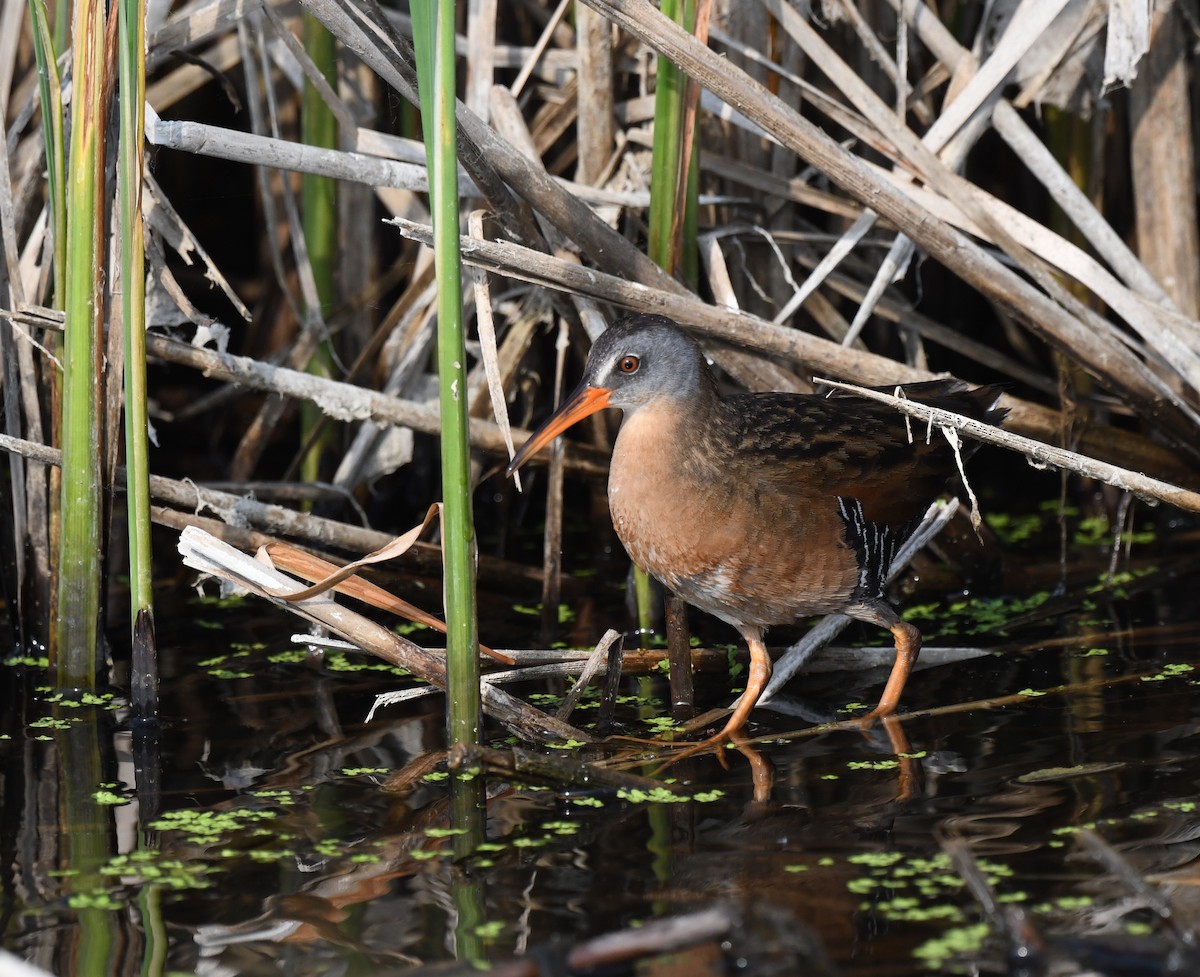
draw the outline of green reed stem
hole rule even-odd
[[[319,301],[321,316],[327,316],[334,306],[338,240],[336,183],[332,178],[304,173],[301,182],[302,223],[306,247]],[[301,121],[301,138],[306,145],[332,149],[337,148],[337,123],[333,114],[314,85],[306,79],[303,91]],[[308,11],[301,16],[304,46],[314,65],[336,91],[337,83],[336,44],[333,35]],[[306,453],[302,466],[302,477],[307,481],[318,481],[321,450],[327,439],[321,439]],[[311,374],[328,377],[331,372],[332,354],[326,341],[320,345],[308,368]],[[302,442],[307,444],[311,430],[322,421],[322,411],[315,405],[305,404],[301,411]]]
[[[449,739],[453,744],[477,743],[480,725],[478,641],[475,596],[475,535],[472,510],[467,417],[465,351],[463,330],[456,131],[455,3],[420,0],[411,4],[428,168],[438,290],[438,360],[440,393],[443,502],[443,543],[445,612],[447,625]]]
[[[650,258],[670,274],[674,274],[679,251],[674,237],[675,219],[684,149],[682,145],[687,82],[687,76],[666,58],[659,58],[657,65],[651,177],[651,195],[648,230],[648,249]],[[685,0],[663,0],[661,8],[664,15],[683,26],[685,13]]]
[[[305,240],[323,316],[327,315],[333,308],[337,254],[337,201],[335,181],[331,178],[305,173],[302,178],[301,199]],[[334,115],[314,85],[306,79],[303,92],[301,127],[301,138],[306,145],[332,149],[337,149],[337,124]],[[333,36],[311,13],[305,12],[302,19],[304,47],[314,64],[336,92],[337,86],[336,44]]]
[[[650,258],[668,273],[675,274],[683,263],[695,273],[695,239],[696,213],[693,193],[698,184],[692,147],[683,145],[688,77],[666,58],[659,58],[657,68],[651,178],[651,195],[648,230],[648,249]],[[641,568],[635,567],[635,591],[640,631],[647,636],[652,628],[651,590],[648,576]],[[685,207],[683,226],[685,230],[690,226],[690,248],[682,248],[676,234],[682,165],[685,154],[693,160],[688,169],[688,201]],[[691,30],[695,19],[695,0],[662,0],[661,9],[664,15]],[[681,254],[690,253],[691,261],[681,261]]]
[[[147,389],[145,332],[146,326],[144,228],[141,209],[144,154],[145,54],[145,0],[120,0],[119,96],[120,132],[119,169],[121,213],[121,274],[123,321],[125,340],[125,406],[126,492],[129,535],[131,630],[142,614],[152,621],[153,607]]]
[[[61,78],[58,69],[49,15],[44,0],[29,0],[34,48],[38,69],[39,91],[43,124],[53,255],[53,294],[51,303],[56,309],[65,301],[66,202],[63,109],[61,93]]]
[[[104,121],[102,107],[104,64],[105,9],[100,0],[76,0],[74,17],[72,121],[67,190],[66,303],[62,421],[62,505],[57,616],[56,678],[60,686],[93,688],[95,684],[101,565],[101,403],[103,291],[101,285],[103,206]]]
[[[70,25],[73,6],[72,0],[55,0],[54,5],[53,35],[52,40],[53,44],[52,48],[56,58],[67,50],[70,39]]]

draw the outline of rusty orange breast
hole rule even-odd
[[[609,503],[615,530],[633,561],[695,606],[733,624],[748,623],[763,625],[790,623],[799,617],[841,609],[848,602],[859,576],[854,551],[847,545],[834,498],[800,498],[774,490],[758,469],[764,460],[751,454],[742,455],[708,432],[719,421],[664,398],[627,416],[618,435],[610,470]]]

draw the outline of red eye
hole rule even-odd
[[[618,369],[625,374],[631,374],[636,373],[640,366],[640,361],[639,357],[632,355],[626,355],[618,362]]]

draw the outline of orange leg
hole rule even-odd
[[[750,663],[746,687],[726,725],[715,735],[690,746],[672,757],[665,766],[686,758],[718,747],[743,728],[771,677],[772,665],[763,640],[761,628],[747,625],[739,628],[748,645],[750,656]],[[724,764],[723,755],[717,755]]]
[[[894,622],[886,625],[894,636],[896,652],[895,662],[879,702],[875,709],[861,720],[865,725],[878,719],[892,715],[897,709],[901,695],[918,656],[921,645],[921,634],[915,627],[897,618]]]
[[[723,729],[711,739],[717,741],[726,739],[733,733],[742,729],[762,694],[770,678],[772,671],[772,664],[764,643],[761,629],[747,626],[741,630],[747,641],[750,657],[749,669],[746,687],[733,713]]]

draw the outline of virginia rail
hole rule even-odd
[[[637,313],[611,325],[593,345],[580,387],[528,440],[509,465],[510,474],[548,442],[582,418],[609,406],[624,411],[610,466],[608,497],[614,528],[633,561],[689,603],[736,627],[748,644],[751,663],[745,692],[715,743],[743,727],[770,676],[771,663],[764,644],[765,628],[835,611],[891,631],[897,655],[879,703],[866,720],[894,713],[920,648],[920,633],[886,602],[881,591],[894,555],[956,469],[953,453],[944,437],[929,438],[889,407],[866,399],[773,392],[723,396],[699,346],[668,317]],[[998,387],[971,388],[953,379],[904,385],[906,397],[979,419],[998,422],[1006,411],[995,409]]]

